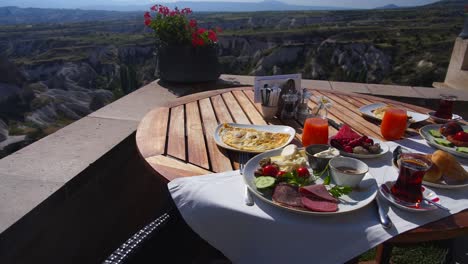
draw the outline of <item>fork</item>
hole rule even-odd
[[[239,154],[239,162],[240,174],[243,175],[245,166],[245,163],[249,160],[249,156],[247,153],[241,152]],[[254,204],[253,198],[247,186],[248,185],[245,185],[244,194],[244,198],[245,204],[249,206],[253,206]]]

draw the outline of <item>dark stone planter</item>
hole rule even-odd
[[[159,76],[161,80],[170,82],[187,83],[205,82],[217,80],[220,74],[217,52],[217,45],[213,45],[198,47],[194,47],[190,45],[160,45],[158,48],[158,58]]]

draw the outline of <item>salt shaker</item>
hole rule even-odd
[[[282,96],[283,102],[283,107],[281,113],[281,119],[289,119],[294,118],[295,114],[295,107],[299,97],[296,93],[287,93]]]

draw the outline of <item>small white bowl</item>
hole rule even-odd
[[[329,164],[331,171],[331,176],[333,180],[337,185],[344,186],[348,186],[353,188],[358,187],[360,183],[369,169],[367,165],[363,162],[357,159],[345,157],[336,157],[331,159]],[[356,171],[354,172],[349,172],[343,170],[344,168]]]

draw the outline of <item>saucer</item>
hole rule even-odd
[[[454,114],[452,115],[452,119],[448,119],[440,118],[435,116],[435,111],[432,111],[427,114],[437,123],[446,123],[450,121],[455,121],[462,120],[462,117],[458,115]]]
[[[390,202],[396,206],[402,209],[415,212],[422,212],[435,210],[439,209],[436,206],[431,204],[424,200],[420,203],[413,203],[404,201],[394,196],[390,191],[395,182],[386,182],[380,186],[379,190],[383,197],[384,197]],[[425,186],[421,186],[422,191],[423,193],[423,197],[440,204],[440,198],[431,190]]]

